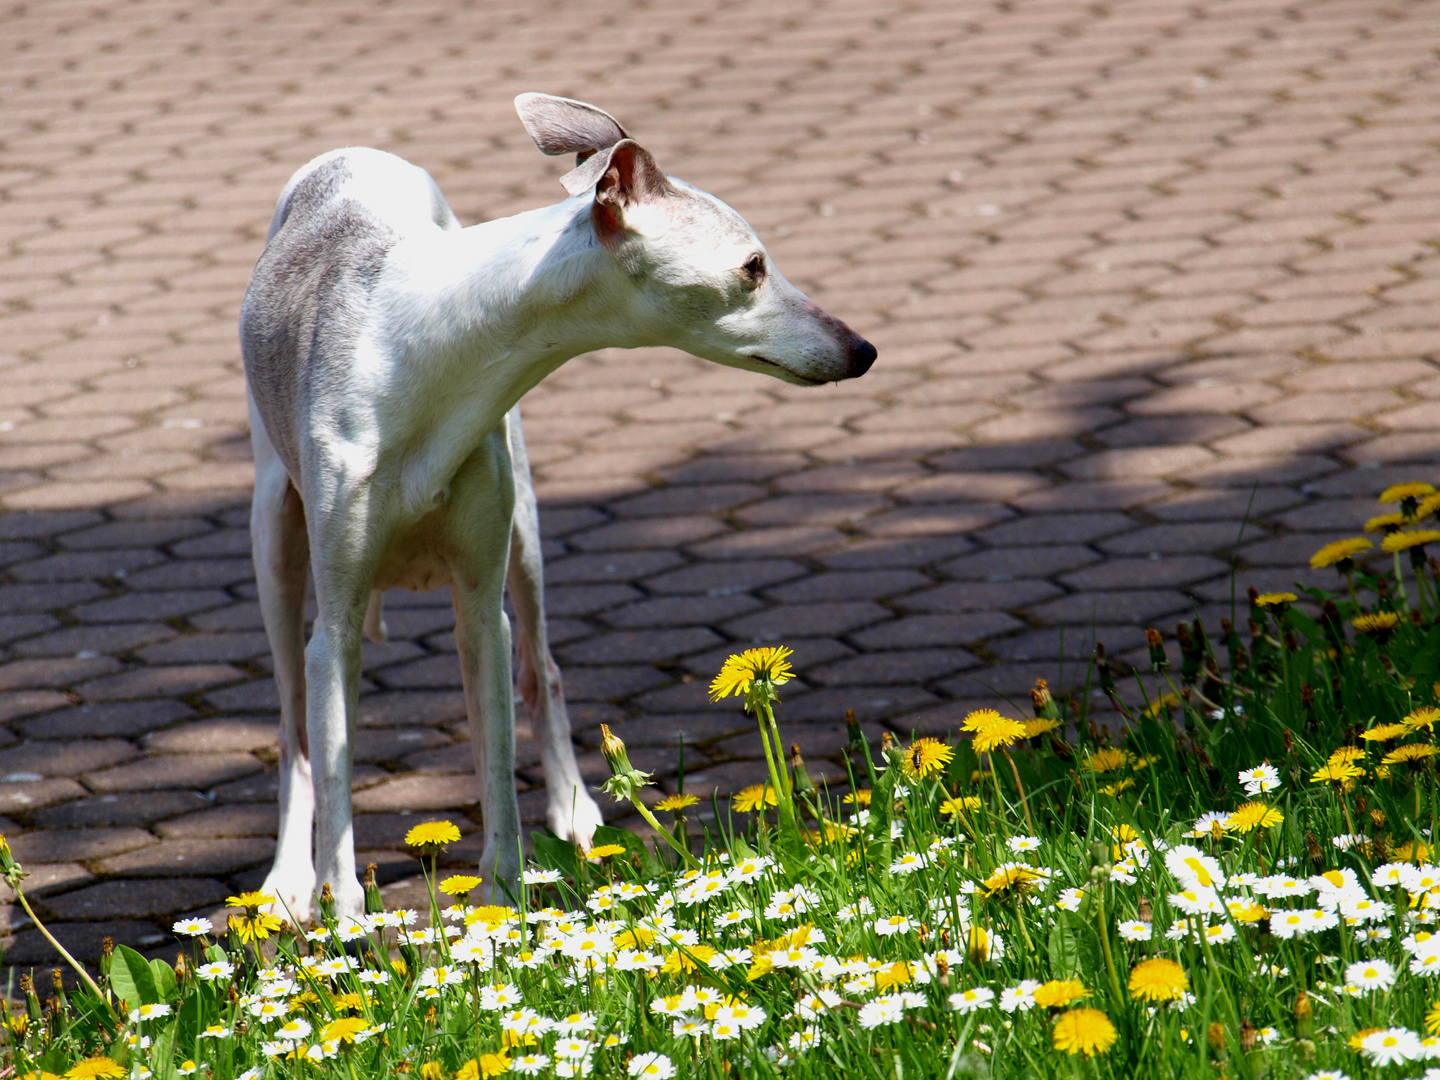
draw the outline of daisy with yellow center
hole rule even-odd
[[[1335,566],[1343,572],[1350,568],[1356,555],[1373,548],[1372,542],[1362,537],[1355,537],[1333,542],[1322,547],[1311,556],[1310,565],[1313,570],[1329,566]]]
[[[1169,958],[1153,958],[1142,961],[1132,969],[1128,987],[1131,997],[1143,1001],[1156,1002],[1176,1000],[1189,990],[1189,984],[1186,974],[1179,964]]]
[[[679,812],[700,802],[699,798],[693,795],[681,795],[670,795],[657,803],[654,808],[656,811]]]
[[[761,811],[762,805],[773,807],[778,806],[778,799],[775,789],[768,785],[751,785],[735,793],[732,797],[732,804],[737,811],[744,813],[751,813]]]
[[[927,737],[918,740],[907,749],[901,762],[901,768],[906,777],[913,780],[925,779],[941,771],[953,758],[953,749],[936,739]]]
[[[759,682],[773,687],[782,685],[793,678],[793,672],[787,658],[793,654],[789,648],[779,646],[754,648],[729,657],[710,685],[709,692],[711,701],[718,701],[731,695],[748,697],[753,686]]]
[[[449,843],[457,842],[462,838],[458,827],[448,821],[441,820],[422,823],[410,829],[403,840],[407,846],[426,848],[440,848]]]

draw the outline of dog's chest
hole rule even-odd
[[[441,507],[417,520],[398,527],[386,547],[376,571],[374,587],[378,589],[402,588],[411,591],[427,591],[447,585],[451,582],[451,563],[456,554],[452,549],[448,508]]]

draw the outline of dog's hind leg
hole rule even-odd
[[[575,757],[560,671],[549,649],[544,606],[543,565],[536,500],[517,405],[507,417],[515,492],[515,502],[507,583],[509,597],[517,619],[518,686],[541,754],[547,791],[547,822],[555,834],[590,848],[595,828],[604,823],[600,810],[586,790]]]
[[[280,698],[279,767],[279,827],[275,860],[261,890],[276,897],[275,913],[297,920],[308,920],[315,881],[311,844],[314,802],[305,719],[306,714],[304,616],[309,553],[303,506],[252,405],[251,420],[256,476],[251,516],[252,549],[260,606],[274,662],[274,672]]]
[[[519,814],[514,772],[515,747],[509,623],[503,604],[510,538],[513,491],[508,447],[503,431],[488,436],[451,482],[450,543],[458,554],[450,576],[456,616],[455,636],[460,661],[483,815],[484,843],[480,864],[485,894],[497,903],[517,903],[521,862]]]

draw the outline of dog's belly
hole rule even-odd
[[[447,585],[451,582],[451,553],[448,538],[448,525],[443,508],[433,512],[397,530],[384,551],[375,575],[374,587],[379,590],[402,588],[411,591],[427,591]]]

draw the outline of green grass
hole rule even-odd
[[[1120,682],[1108,660],[1092,665],[1086,690],[1065,703],[1038,692],[1025,732],[979,715],[942,745],[851,747],[852,789],[869,799],[868,811],[808,785],[803,773],[757,767],[755,782],[778,782],[787,813],[721,814],[712,830],[659,814],[702,867],[686,871],[671,846],[607,828],[596,839],[614,853],[587,861],[554,837],[536,837],[536,865],[510,908],[440,911],[453,901],[438,892],[411,930],[438,920],[457,929],[452,939],[375,925],[354,943],[349,971],[331,918],[314,941],[286,930],[246,943],[236,927],[184,939],[182,970],[117,949],[100,984],[113,1005],[88,992],[10,1012],[3,1058],[21,1074],[146,1076],[327,1077],[523,1075],[527,1054],[547,1059],[536,1075],[841,1078],[1222,1076],[1417,1076],[1426,1069],[1428,1027],[1437,1027],[1440,936],[1426,943],[1440,894],[1429,845],[1440,811],[1428,710],[1440,705],[1440,636],[1434,563],[1379,554],[1368,567],[1341,563],[1336,592],[1242,606],[1240,633],[1190,624],[1172,646],[1152,637],[1152,668]],[[757,678],[746,700],[756,716],[783,705],[782,680]],[[1270,764],[1274,789],[1248,796],[1239,774]],[[1152,1000],[1138,1000],[1130,985],[1137,963],[1158,974]],[[1096,687],[1114,704],[1101,727],[1084,710]],[[608,748],[621,796],[642,780]],[[295,1055],[278,1052],[281,1024],[299,1019]],[[1435,508],[1412,497],[1406,534]],[[1289,912],[1302,912],[1303,933],[1285,933]],[[1357,630],[1355,618],[1385,613],[1376,626]],[[1360,1046],[1369,1028],[1406,1029],[1382,1035]],[[201,979],[206,963],[234,973]],[[976,754],[988,732],[996,748]]]

